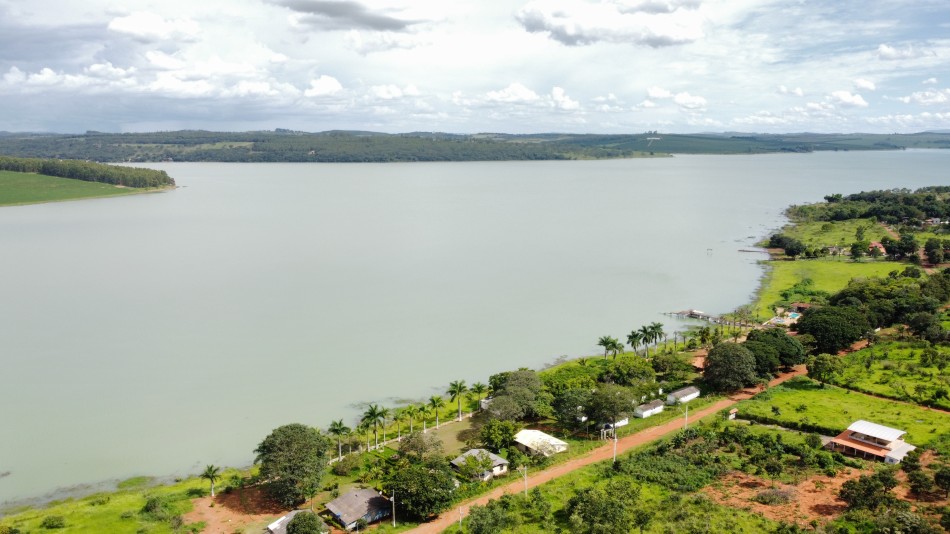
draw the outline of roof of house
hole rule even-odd
[[[806,309],[812,307],[812,304],[808,303],[800,302],[794,302],[789,305],[789,308],[793,308]]]
[[[700,390],[695,386],[689,386],[672,392],[669,395],[677,399],[682,398],[688,396],[692,394],[699,394]]]
[[[515,436],[514,441],[534,450],[542,451],[553,448],[556,450],[561,447],[566,448],[567,443],[538,430],[525,429],[518,432]]]
[[[348,525],[369,514],[379,511],[389,511],[390,501],[372,489],[365,488],[354,490],[341,496],[326,504],[327,509],[340,519],[344,525]]]
[[[461,467],[465,462],[467,457],[471,456],[476,458],[486,454],[491,459],[493,468],[502,465],[506,465],[510,463],[507,460],[493,453],[484,449],[470,449],[449,462],[456,467]]]
[[[267,526],[267,530],[272,534],[286,534],[286,528],[290,521],[294,516],[303,510],[294,510],[283,516]]]
[[[655,409],[659,407],[663,407],[665,404],[663,400],[659,399],[642,404],[635,408],[644,411]]]
[[[907,432],[862,420],[858,420],[848,427],[848,431],[856,432],[890,442],[900,438]]]

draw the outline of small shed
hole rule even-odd
[[[567,450],[568,444],[565,442],[538,430],[532,430],[526,429],[518,432],[515,436],[514,441],[517,448],[529,454],[539,454],[548,457]]]
[[[346,530],[352,530],[360,518],[369,523],[373,523],[391,515],[391,501],[374,490],[365,488],[351,491],[328,503],[327,508]]]
[[[480,480],[485,481],[490,480],[496,476],[500,476],[508,473],[509,462],[505,459],[484,449],[472,449],[465,452],[451,461],[451,465],[457,470],[461,469],[469,461],[469,457],[478,460],[485,460],[486,466],[490,460],[490,467],[477,476]]]
[[[491,404],[493,400],[493,397],[488,397],[484,398],[479,401],[479,406],[482,411],[487,410],[488,408]]]
[[[673,405],[685,403],[697,398],[700,396],[700,390],[694,386],[689,386],[672,392],[667,397],[666,404]]]
[[[728,413],[728,420],[735,420],[737,416],[738,412],[738,408],[732,408]]]
[[[634,411],[634,416],[640,418],[646,418],[661,413],[664,409],[664,402],[661,398],[656,400],[642,404],[636,407]]]
[[[293,518],[300,513],[313,513],[306,510],[294,510],[285,515],[267,526],[267,534],[286,534],[287,530],[287,526]],[[328,534],[330,532],[330,528],[326,526],[322,519],[316,516],[321,526],[319,531],[324,534]]]

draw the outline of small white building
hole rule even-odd
[[[509,462],[505,459],[485,449],[471,449],[452,460],[450,463],[455,469],[460,470],[470,461],[469,458],[473,458],[479,461],[483,461],[488,469],[478,474],[478,478],[483,481],[487,481],[497,476],[507,474],[509,470]]]
[[[539,454],[548,457],[554,454],[566,451],[568,447],[567,443],[538,430],[525,429],[518,432],[514,437],[514,441],[517,448],[529,454]]]
[[[667,397],[666,404],[673,405],[685,403],[697,398],[700,396],[700,390],[694,386],[689,386],[672,392]]]
[[[616,423],[612,423],[608,422],[603,424],[603,429],[606,430],[614,430],[612,429],[625,426],[629,424],[629,418],[622,418],[624,419],[617,420]]]
[[[646,418],[657,414],[663,412],[664,408],[664,402],[661,398],[648,403],[642,404],[636,407],[634,411],[634,416],[638,418]]]
[[[479,403],[480,409],[483,411],[488,409],[488,408],[491,404],[494,398],[490,397],[486,397],[486,398],[480,400]]]

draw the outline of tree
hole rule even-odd
[[[811,308],[805,311],[796,324],[798,333],[809,334],[814,337],[818,351],[824,353],[836,353],[862,338],[872,329],[867,319],[858,309],[848,306],[826,306],[819,308]]]
[[[338,458],[342,460],[342,437],[350,432],[350,429],[344,424],[342,418],[341,420],[333,421],[328,427],[328,432],[337,437],[338,445]]]
[[[427,418],[432,412],[432,408],[427,404],[423,404],[418,407],[419,414],[423,421],[423,433],[427,432],[426,426],[426,422]]]
[[[635,523],[634,516],[641,489],[622,478],[615,478],[608,481],[606,485],[602,488],[596,486],[583,489],[570,499],[566,508],[574,532],[582,532],[602,534],[625,534],[630,531],[630,526]]]
[[[480,433],[480,438],[483,445],[488,449],[498,453],[512,445],[514,441],[515,436],[520,429],[519,425],[515,422],[496,419],[491,419],[482,426]]]
[[[457,401],[458,405],[458,420],[461,421],[462,417],[462,411],[461,404],[464,393],[468,391],[468,388],[464,380],[451,381],[447,394],[451,395],[451,401]]]
[[[639,529],[640,534],[643,534],[644,530],[652,520],[654,515],[654,512],[642,507],[636,507],[631,516],[631,525]]]
[[[633,399],[629,389],[619,386],[611,384],[603,384],[596,391],[592,393],[588,408],[588,415],[594,420],[600,423],[604,423],[609,422],[613,425],[633,410]]]
[[[934,484],[934,480],[922,470],[910,472],[907,477],[910,489],[919,499],[922,494],[928,492],[933,489]]]
[[[757,379],[755,358],[751,352],[743,346],[734,343],[724,342],[717,345],[710,350],[705,360],[704,377],[707,384],[717,391],[726,392],[734,391],[755,384]]]
[[[630,355],[626,355],[614,361],[604,368],[599,377],[599,381],[614,383],[622,385],[637,385],[641,383],[655,381],[655,373],[650,363],[642,358]]]
[[[445,406],[445,401],[440,395],[434,395],[429,398],[429,405],[434,412],[436,419],[436,428],[439,429],[439,410]]]
[[[582,419],[586,419],[584,416],[592,394],[591,389],[581,388],[574,388],[570,389],[566,389],[556,396],[552,404],[553,414],[555,418],[562,427],[569,429],[574,429],[583,425]]]
[[[465,530],[466,534],[495,534],[514,525],[514,520],[511,513],[504,507],[500,505],[498,501],[491,500],[484,506],[474,505],[470,508]]]
[[[326,526],[320,518],[315,513],[309,512],[299,512],[293,517],[287,525],[286,530],[287,534],[320,534],[327,530]]]
[[[630,346],[633,352],[636,353],[639,346],[644,342],[644,338],[642,333],[638,330],[632,330],[627,336],[627,342]]]
[[[609,353],[613,351],[616,355],[616,349],[620,342],[615,338],[608,336],[603,336],[598,339],[597,345],[604,348],[604,359],[606,359]]]
[[[480,409],[480,402],[483,395],[487,392],[488,388],[486,385],[480,382],[474,382],[470,388],[471,392],[476,395],[476,400],[479,404],[479,411]]]
[[[784,329],[780,328],[769,328],[760,330],[757,329],[750,331],[747,337],[747,341],[762,342],[774,348],[777,352],[779,360],[784,368],[790,368],[804,362],[806,352],[804,347],[800,341],[795,337],[788,335]]]
[[[713,333],[712,329],[708,326],[704,326],[696,329],[697,336],[702,347],[706,347],[711,342]]]
[[[796,239],[792,238],[787,238],[784,245],[784,253],[789,257],[794,258],[804,253],[807,249],[806,245],[802,242]]]
[[[934,482],[936,486],[945,492],[945,498],[950,497],[950,466],[940,466],[934,474]]]
[[[209,464],[202,473],[199,477],[209,481],[210,485],[211,497],[215,497],[215,482],[218,480],[220,472],[220,467]]]
[[[443,445],[441,440],[434,435],[425,434],[420,432],[411,432],[399,445],[399,451],[403,456],[408,457],[418,462],[434,457],[443,455]]]
[[[768,378],[775,374],[781,365],[777,350],[770,345],[759,341],[747,341],[741,345],[751,352],[755,358],[757,375],[764,378]]]
[[[399,469],[394,469],[385,477],[382,486],[388,494],[397,496],[396,506],[402,513],[419,520],[425,520],[432,515],[444,511],[451,504],[455,486],[455,478],[447,462],[442,459],[436,459],[421,463],[410,463],[401,465]]]
[[[843,371],[843,363],[839,357],[828,354],[821,354],[817,356],[810,357],[806,363],[806,366],[809,376],[821,383],[822,387]]]
[[[300,424],[289,424],[277,428],[261,442],[255,450],[256,455],[255,463],[260,465],[260,477],[272,497],[285,506],[294,506],[304,501],[307,490],[319,483],[327,464],[327,452],[330,446],[329,441],[319,430]]]
[[[664,324],[657,322],[653,322],[647,327],[651,333],[650,338],[654,345],[654,354],[656,353],[659,340],[665,336],[663,329]]]
[[[407,416],[409,423],[409,432],[412,433],[413,431],[413,423],[415,418],[419,413],[419,409],[417,406],[410,404],[403,408],[403,413]]]
[[[389,410],[381,407],[375,404],[370,404],[362,416],[361,421],[365,422],[372,426],[375,440],[375,446],[378,450],[379,445],[378,436],[378,426],[380,422],[383,422],[388,415]]]
[[[774,488],[776,478],[781,475],[784,470],[784,466],[779,458],[771,457],[766,462],[764,466],[764,470],[769,476],[772,480],[772,487]]]

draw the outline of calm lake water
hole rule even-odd
[[[785,222],[781,214],[787,204],[819,201],[826,194],[886,188],[949,184],[950,150],[750,156],[703,156],[611,161],[382,164],[160,164],[183,187],[167,193],[0,209],[0,474],[0,502],[35,497],[54,491],[139,475],[183,475],[198,472],[205,464],[248,465],[258,442],[274,427],[293,421],[322,426],[339,417],[352,424],[362,402],[396,403],[442,393],[450,380],[486,381],[488,374],[521,366],[540,367],[560,357],[597,353],[596,339],[607,334],[622,338],[632,329],[659,320],[670,331],[685,328],[659,313],[695,307],[711,313],[728,312],[749,301],[761,274],[760,254],[739,252]]]

